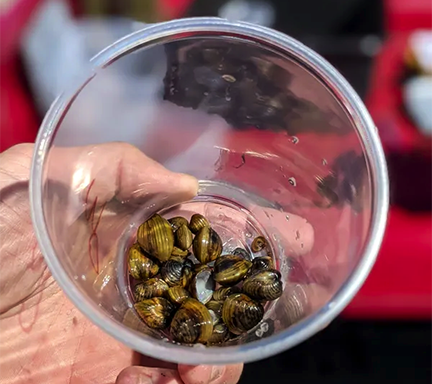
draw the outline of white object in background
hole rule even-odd
[[[72,17],[71,11],[66,3],[60,0],[50,0],[40,6],[27,29],[23,39],[22,50],[25,64],[31,85],[37,104],[41,111],[45,112],[54,99],[62,92],[78,82],[81,73],[89,68],[89,60],[85,53],[83,37]]]
[[[404,96],[404,101],[407,109],[415,123],[415,124],[425,135],[432,136],[432,76],[419,76],[411,79],[405,84],[403,92]]]
[[[149,133],[156,110],[155,103],[166,69],[162,47],[161,50],[153,49],[151,55],[141,50],[116,62],[108,68],[98,73],[79,95],[62,123],[62,128],[56,137],[56,145],[79,145],[112,141],[122,141],[134,143]],[[145,25],[124,18],[86,19],[75,20],[68,5],[63,0],[51,0],[42,4],[26,32],[22,47],[24,62],[32,90],[41,113],[44,114],[57,96],[63,92],[74,90],[89,77],[91,68],[90,61],[93,56],[113,42]]]
[[[432,31],[428,30],[419,30],[412,33],[409,40],[409,44],[418,63],[422,71],[432,75]]]
[[[234,21],[243,21],[267,27],[272,27],[276,19],[274,6],[269,2],[258,0],[230,0],[221,6],[218,13],[219,17]]]

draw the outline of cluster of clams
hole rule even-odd
[[[168,331],[174,341],[185,344],[218,344],[243,334],[253,328],[262,320],[264,313],[264,304],[280,297],[283,291],[280,273],[274,267],[271,254],[253,258],[245,249],[237,248],[230,254],[222,255],[223,247],[221,239],[205,217],[199,214],[194,214],[189,221],[182,217],[174,217],[168,220],[156,214],[139,226],[137,233],[137,242],[129,249],[128,260],[129,273],[135,283],[132,289],[137,313],[147,326],[156,329]],[[259,235],[251,244],[252,252],[260,252],[268,248],[265,238]]]

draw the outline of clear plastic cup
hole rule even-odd
[[[360,99],[339,73],[318,55],[295,40],[272,30],[253,25],[212,18],[196,18],[151,25],[111,45],[94,58],[88,77],[75,89],[58,97],[47,114],[37,140],[31,176],[31,199],[33,222],[40,245],[52,274],[74,304],[92,321],[109,334],[135,350],[158,359],[187,364],[222,364],[262,359],[294,346],[325,327],[346,306],[362,285],[373,265],[383,236],[388,208],[388,183],[384,156],[374,124]],[[161,333],[147,328],[136,316],[129,293],[125,257],[139,224],[155,212],[170,216],[204,212],[221,236],[226,253],[238,246],[249,247],[254,236],[262,234],[267,237],[284,281],[284,296],[267,306],[263,322],[243,336],[218,347],[184,346],[171,342]],[[134,148],[112,142],[127,142],[170,170],[191,175],[199,180],[198,195],[194,197],[174,181],[166,191],[157,190],[157,185],[163,185],[167,172],[153,163],[156,173],[146,175],[147,163],[130,161],[144,156]],[[129,176],[127,187],[121,184]]]

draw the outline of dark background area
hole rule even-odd
[[[430,322],[398,321],[358,321],[339,318],[333,322],[324,330],[305,342],[285,352],[273,357],[262,361],[247,364],[239,384],[270,383],[317,384],[409,383],[414,384],[425,384],[431,382],[431,327]]]

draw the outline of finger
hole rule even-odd
[[[151,368],[145,367],[133,366],[125,369],[120,373],[116,380],[115,384],[183,384],[178,372],[174,370],[158,368]]]
[[[0,154],[0,186],[2,189],[10,186],[11,184],[22,181],[28,181],[29,177],[29,172],[31,165],[31,161],[34,145],[32,144],[19,144],[8,149]]]
[[[178,369],[180,376],[185,384],[235,384],[239,381],[243,368],[243,364],[235,364],[237,365],[217,366],[199,366],[179,365]]]
[[[158,201],[186,201],[196,195],[198,187],[197,180],[189,175],[175,173],[171,172],[158,163],[149,158],[136,148],[126,143],[109,143],[100,145],[70,148],[55,148],[50,151],[47,163],[47,174],[50,179],[58,181],[67,186],[76,194],[80,195],[82,199],[94,201],[97,196],[99,204],[111,200],[114,196],[121,201],[133,201],[138,202],[158,194]]]
[[[172,363],[156,359],[148,356],[142,355],[141,355],[139,364],[146,367],[159,368],[177,370],[177,364]]]

